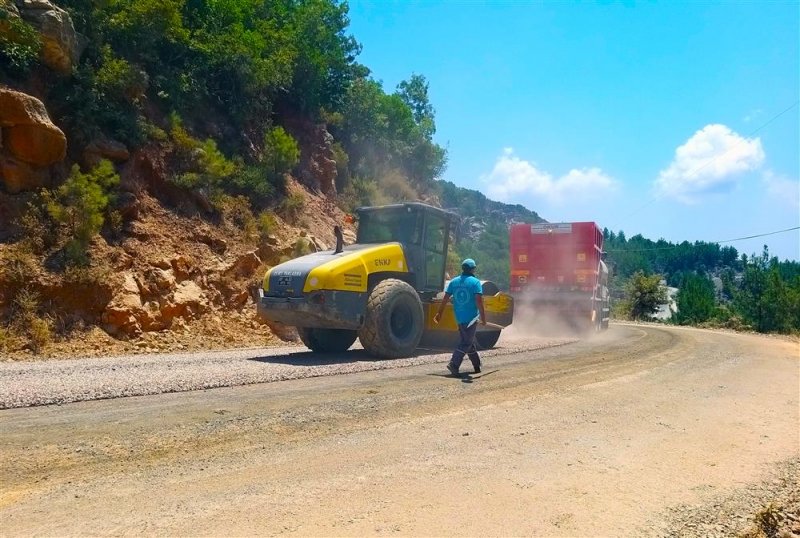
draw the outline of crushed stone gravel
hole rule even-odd
[[[171,353],[44,361],[10,362],[0,363],[0,409],[59,404],[82,401],[218,388],[322,376],[441,363],[443,368],[451,353],[440,350],[420,350],[413,358],[382,360],[374,359],[357,346],[345,353],[321,355],[310,352],[303,346],[271,348],[257,348],[195,353]],[[574,342],[575,338],[531,338],[524,341],[501,342],[498,347],[481,353],[484,358],[527,352]]]
[[[791,538],[800,538],[800,456],[777,464],[768,471],[764,480],[746,485],[726,494],[712,496],[704,503],[693,505],[677,505],[666,510],[661,521],[640,530],[640,536],[663,537],[684,537],[725,538],[729,537],[750,538],[764,537]]]

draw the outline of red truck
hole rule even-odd
[[[610,315],[607,265],[602,261],[603,235],[596,223],[592,222],[516,224],[510,227],[510,290],[515,299],[515,304],[530,310],[534,317],[534,324],[544,326],[555,324],[579,331],[607,329]]]

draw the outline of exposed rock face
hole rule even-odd
[[[262,261],[258,255],[256,250],[249,252],[238,258],[229,266],[224,269],[223,273],[227,275],[239,276],[239,277],[252,275],[257,268],[261,265]]]
[[[313,190],[320,192],[329,197],[334,197],[336,193],[336,186],[335,182],[338,172],[332,145],[334,140],[332,135],[328,132],[324,124],[315,124],[306,120],[293,120],[289,119],[285,121],[292,135],[296,138],[301,149],[301,154],[299,166],[299,178],[302,183]]]
[[[334,197],[337,194],[335,181],[338,174],[337,167],[332,148],[333,138],[324,125],[319,125],[315,127],[313,140],[313,152],[310,159],[309,166],[309,170],[312,175],[317,178],[321,192],[330,197]]]
[[[72,21],[68,13],[48,0],[15,0],[21,17],[38,31],[42,40],[42,57],[43,63],[52,69],[62,74],[69,74],[78,61],[86,45],[86,39],[76,32]]]
[[[49,180],[49,171],[45,168],[63,160],[66,154],[66,138],[63,132],[52,123],[42,102],[27,94],[0,87],[0,127],[2,134],[0,141],[0,170],[4,186],[8,192],[15,193],[36,189],[46,185]]]
[[[121,334],[129,336],[135,336],[145,331],[168,329],[176,318],[192,319],[211,309],[209,298],[199,284],[191,280],[177,283],[172,269],[154,268],[145,275],[137,276],[129,272],[124,275],[124,284],[106,307],[101,318],[107,331],[113,334]]]
[[[189,258],[183,255],[153,260],[149,268],[143,271],[122,270],[122,284],[116,286],[113,297],[108,301],[100,319],[106,331],[115,335],[133,337],[145,332],[168,329],[187,320],[195,319],[218,308],[244,308],[251,296],[242,279],[252,278],[262,265],[262,260],[256,251],[249,251],[220,262],[212,267],[199,267]]]

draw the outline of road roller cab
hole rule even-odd
[[[432,319],[443,295],[447,254],[451,230],[458,217],[454,214],[422,203],[405,203],[357,209],[358,231],[355,245],[345,245],[337,228],[337,248],[300,257],[272,268],[265,275],[258,303],[259,316],[263,319],[295,326],[304,344],[316,352],[334,352],[347,350],[358,338],[366,350],[377,357],[392,358],[408,356],[421,344],[443,345],[458,332],[450,306],[439,325],[434,325]],[[495,326],[488,329],[482,326],[478,341],[485,347],[492,347],[499,336],[500,328],[511,324],[513,308],[511,297],[498,291],[492,283],[487,283],[485,294],[487,317]]]

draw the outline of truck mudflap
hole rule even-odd
[[[305,327],[358,330],[363,323],[367,297],[365,293],[323,290],[311,293],[301,297],[280,297],[265,295],[263,289],[258,289],[257,316],[263,321],[272,321],[298,327]]]

